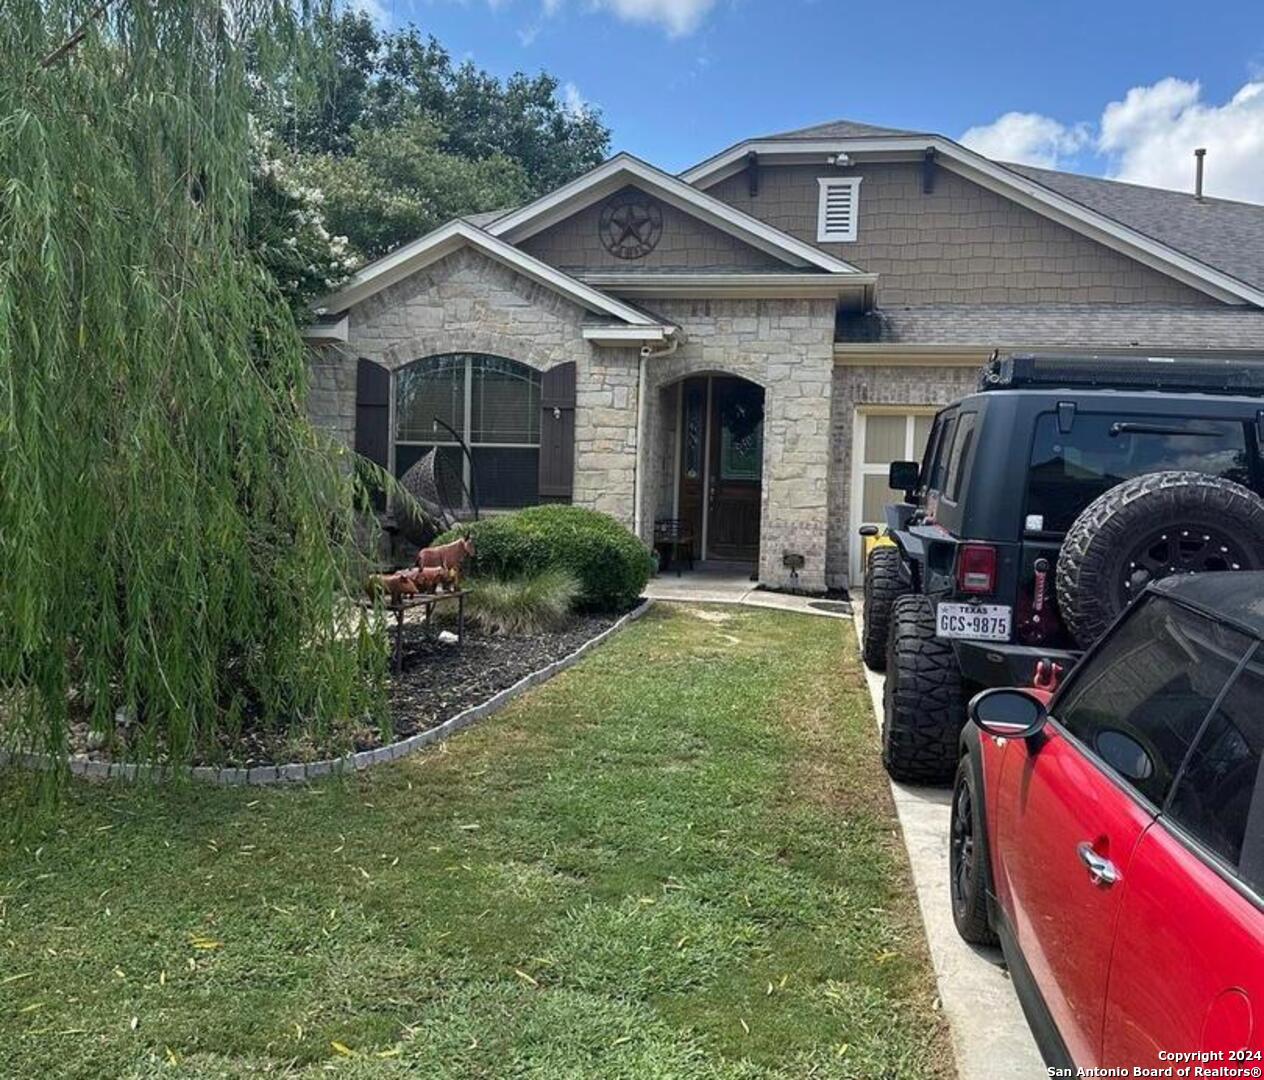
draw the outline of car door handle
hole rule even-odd
[[[1092,844],[1088,841],[1083,841],[1077,845],[1077,854],[1088,870],[1091,881],[1096,885],[1111,886],[1118,882],[1122,876],[1113,862],[1095,851]]]

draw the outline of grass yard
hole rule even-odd
[[[247,1076],[642,1078],[951,1077],[952,1061],[849,624],[751,609],[659,609],[507,711],[429,753],[352,779],[294,790],[149,789],[75,785],[53,829],[0,851],[0,1073],[22,1077]],[[0,785],[0,815],[11,812],[16,789]]]

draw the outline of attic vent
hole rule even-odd
[[[842,178],[819,178],[820,189],[817,242],[854,242],[857,234],[858,200],[860,177]]]

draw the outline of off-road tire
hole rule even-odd
[[[1167,526],[1174,530],[1208,528],[1230,536],[1245,557],[1239,564],[1241,569],[1264,569],[1264,499],[1233,481],[1203,473],[1187,471],[1168,471],[1139,476],[1109,489],[1083,510],[1066,535],[1056,565],[1057,602],[1063,622],[1080,648],[1089,648],[1107,629],[1129,602],[1120,595],[1138,541],[1146,534]]]
[[[893,606],[888,643],[882,738],[883,763],[893,780],[920,784],[945,785],[952,780],[957,764],[958,739],[966,718],[961,676],[951,644],[937,638],[934,605],[924,596],[908,595],[898,598]]]
[[[872,548],[868,556],[863,588],[862,658],[869,670],[881,673],[886,670],[887,643],[892,608],[896,600],[909,592],[909,586],[902,580],[900,571],[901,559],[899,549],[888,544]]]
[[[954,782],[950,834],[950,869],[949,892],[954,925],[962,939],[972,944],[995,945],[998,939],[989,919],[987,895],[989,886],[990,860],[982,819],[985,809],[976,778],[976,766],[968,753],[961,757]],[[970,871],[959,883],[957,876],[962,862],[970,863]],[[969,854],[967,858],[963,841],[969,835]],[[967,821],[962,818],[962,809],[973,818]]]

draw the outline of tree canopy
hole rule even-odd
[[[0,747],[65,754],[73,725],[87,725],[113,743],[121,723],[130,730],[126,752],[160,760],[186,761],[195,750],[211,760],[252,725],[278,732],[335,731],[381,704],[382,644],[347,614],[362,577],[352,485],[345,463],[305,418],[305,350],[287,301],[251,245],[257,100],[249,65],[289,78],[318,41],[287,0],[186,0],[178,4],[73,0],[7,0],[0,12],[0,594]]]
[[[373,259],[457,216],[508,208],[546,192],[599,163],[608,154],[609,132],[596,109],[568,107],[560,98],[558,80],[550,74],[514,74],[502,80],[468,62],[456,65],[441,44],[412,26],[392,32],[379,29],[366,14],[348,11],[326,16],[327,61],[312,68],[311,83],[302,94],[273,101],[268,123],[292,154],[295,172],[324,195],[323,207],[331,232],[347,236],[354,251]]]

